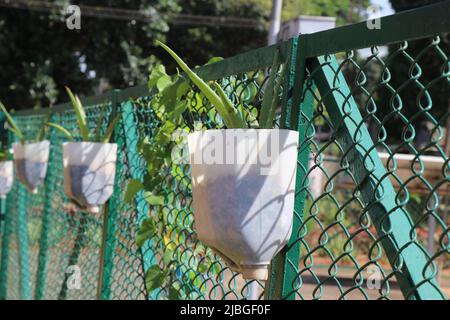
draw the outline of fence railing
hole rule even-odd
[[[146,164],[139,151],[141,141],[146,137],[151,144],[154,131],[161,123],[148,105],[152,97],[145,86],[113,91],[99,96],[82,99],[87,109],[89,128],[104,130],[115,114],[121,115],[113,139],[119,146],[114,194],[98,215],[78,212],[63,193],[62,150],[63,136],[52,128],[46,137],[51,143],[47,177],[38,194],[30,194],[17,181],[2,205],[0,280],[0,299],[246,299],[254,297],[280,299],[445,299],[450,293],[450,225],[448,212],[450,207],[449,119],[450,115],[450,66],[449,61],[450,1],[381,18],[381,29],[370,30],[365,22],[312,34],[303,35],[276,45],[255,50],[200,68],[197,73],[207,80],[219,80],[232,101],[239,101],[250,114],[258,115],[270,68],[277,51],[279,65],[284,65],[281,105],[273,125],[300,131],[293,232],[289,243],[272,262],[270,277],[266,283],[246,280],[226,267],[223,261],[197,239],[194,226],[189,168],[186,164],[171,163],[163,183],[165,204],[158,210],[149,204],[141,192],[131,204],[123,200],[128,181],[145,178]],[[28,137],[34,137],[44,121],[50,120],[76,132],[76,119],[69,103],[47,109],[19,111],[13,116]],[[223,127],[222,121],[200,93],[185,118],[185,127],[200,123],[205,128]],[[135,237],[142,220],[151,218],[164,227],[141,247],[137,247]],[[146,283],[146,273],[154,267],[171,271],[171,277],[156,288]],[[80,275],[80,289],[67,285]]]

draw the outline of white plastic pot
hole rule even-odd
[[[242,273],[244,278],[266,280],[268,276],[268,268],[272,259],[285,245],[290,237],[292,228],[298,141],[298,132],[289,130],[267,129],[226,129],[194,132],[188,136],[193,193],[194,224],[200,240],[221,255],[232,269]]]
[[[7,193],[9,193],[12,187],[13,183],[13,161],[1,161],[0,164],[0,198],[5,198]]]
[[[99,206],[103,205],[111,196],[113,192],[117,155],[117,144],[111,143],[75,142],[68,142],[63,144],[64,187],[65,193],[79,204],[84,209],[88,212],[93,213],[99,212]]]
[[[13,148],[16,171],[17,179],[25,185],[31,193],[36,194],[38,191],[38,187],[45,179],[47,170],[50,145],[50,141],[44,140],[40,142],[27,144],[15,143],[13,144]]]

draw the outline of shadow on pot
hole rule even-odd
[[[189,144],[193,191],[195,226],[200,240],[221,255],[230,268],[241,273],[245,279],[267,280],[271,260],[286,244],[290,237],[292,230],[297,160],[298,132],[289,130],[267,129],[228,129],[196,132],[188,136]],[[207,157],[199,163],[198,152]],[[231,151],[234,156],[229,156]]]
[[[40,142],[27,144],[15,143],[13,144],[13,148],[17,178],[21,183],[25,185],[32,194],[36,194],[38,191],[38,187],[45,179],[48,165],[48,161],[50,146],[50,141],[44,140]]]
[[[67,142],[63,144],[64,187],[65,193],[77,203],[82,210],[92,213],[98,213],[100,210],[100,206],[106,203],[113,193],[117,155],[117,144],[113,143],[73,142]]]

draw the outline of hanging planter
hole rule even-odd
[[[13,183],[13,161],[0,161],[0,198],[2,199],[6,198],[6,196],[10,191],[12,187]]]
[[[194,216],[194,225],[200,240],[220,254],[231,268],[241,273],[245,279],[267,280],[269,266],[273,257],[285,246],[292,232],[293,214],[297,160],[298,132],[287,130],[272,129],[276,110],[281,100],[280,93],[284,69],[279,70],[279,53],[275,52],[269,78],[265,88],[258,119],[248,112],[239,100],[235,106],[218,82],[206,83],[181,60],[178,55],[165,45],[158,43],[174,58],[180,67],[205,96],[220,115],[227,129],[218,130],[198,131],[188,135],[188,141],[191,169]],[[190,103],[181,101],[181,105]],[[171,110],[169,106],[163,110]]]
[[[80,132],[83,142],[66,142],[62,144],[63,152],[64,184],[64,188],[66,195],[76,202],[82,210],[92,213],[98,213],[100,210],[100,206],[106,203],[113,193],[117,155],[117,144],[109,142],[116,125],[119,119],[118,115],[112,120],[103,136],[100,136],[98,129],[96,135],[90,134],[84,109],[78,96],[74,95],[69,88],[66,88],[76,114]],[[63,133],[69,140],[73,141],[74,137],[66,128],[54,123],[49,123],[48,125],[57,129]]]
[[[188,137],[190,157],[195,225],[200,240],[223,256],[231,268],[242,273],[244,278],[266,280],[271,259],[276,255],[287,242],[291,234],[293,215],[298,132],[286,130],[268,129],[230,129],[226,130],[212,130],[192,133]],[[267,149],[273,152],[267,157]]]
[[[38,186],[45,180],[47,169],[50,146],[50,142],[44,139],[47,126],[47,121],[45,120],[42,124],[41,128],[34,139],[30,141],[25,141],[24,135],[15,122],[2,103],[0,103],[0,111],[3,112],[6,117],[8,128],[17,138],[19,142],[12,144],[15,163],[17,179],[26,186],[29,191],[35,195],[38,191]]]
[[[45,179],[47,170],[50,145],[50,141],[46,140],[40,142],[27,144],[17,143],[13,143],[13,148],[16,171],[17,179],[26,186],[29,191],[35,195],[38,191],[38,187]]]
[[[117,155],[117,144],[111,143],[77,142],[67,142],[63,144],[64,187],[65,193],[79,204],[82,208],[91,213],[95,213],[99,212],[99,206],[103,205],[111,196],[113,192]]]

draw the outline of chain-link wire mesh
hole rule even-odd
[[[192,207],[192,194],[189,167],[185,162],[177,162],[177,156],[183,157],[183,149],[177,150],[175,146],[171,164],[166,167],[165,177],[161,183],[165,200],[163,206],[151,206],[147,204],[137,204],[143,218],[149,217],[155,221],[159,231],[142,247],[145,273],[155,269],[169,272],[169,280],[157,288],[149,291],[149,297],[155,299],[247,299],[251,293],[255,297],[262,297],[264,285],[256,280],[250,281],[244,280],[241,275],[230,270],[218,255],[202,244],[196,235]],[[262,68],[228,76],[222,79],[213,79],[220,82],[231,100],[241,107],[240,111],[250,124],[252,119],[257,117],[269,76],[270,68]],[[191,104],[183,116],[183,121],[175,132],[180,135],[199,126],[206,129],[223,128],[223,121],[204,96],[196,91],[195,98],[190,100]],[[133,111],[134,117],[130,124],[137,129],[130,136],[138,141],[148,138],[151,144],[156,128],[161,125],[150,105],[152,97],[138,99],[131,104],[127,104],[126,108]],[[136,160],[140,167],[139,179],[143,177],[146,165],[140,160]],[[137,201],[145,201],[145,196],[141,195]],[[278,77],[282,76],[281,69],[278,65]]]
[[[440,299],[450,295],[449,216],[450,197],[449,154],[449,36],[431,34],[426,38],[395,43],[385,47],[369,47],[365,58],[362,51],[351,50],[323,56],[311,55],[305,58],[307,44],[321,37],[293,39],[274,47],[263,48],[201,68],[198,73],[208,81],[217,80],[250,125],[259,114],[276,50],[282,51],[277,67],[278,76],[283,82],[274,126],[298,130],[300,134],[293,233],[289,243],[272,263],[271,277],[268,282],[248,281],[229,269],[220,256],[202,244],[195,232],[189,164],[172,160],[166,167],[160,184],[164,200],[162,205],[151,205],[142,190],[130,203],[124,198],[129,181],[138,180],[145,184],[147,166],[141,145],[154,143],[155,131],[163,125],[151,107],[152,96],[141,90],[131,97],[114,92],[102,103],[86,103],[90,133],[105,132],[107,125],[116,114],[120,117],[113,136],[118,152],[114,194],[98,215],[83,213],[64,194],[62,147],[65,137],[52,127],[46,134],[51,146],[47,177],[38,194],[31,194],[17,182],[7,196],[1,243],[0,298],[73,299],[238,299],[261,298],[304,299]],[[223,121],[201,93],[197,91],[175,132],[182,135],[198,126],[204,129],[224,128]],[[29,140],[33,139],[46,117],[45,112],[28,113],[14,115]],[[50,120],[65,127],[80,140],[74,112],[66,107],[52,110]],[[136,234],[145,220],[155,225],[155,234],[140,247],[136,242]],[[155,280],[148,276],[155,270],[166,276],[155,288]],[[81,288],[73,287],[79,274]],[[180,155],[183,149],[174,149],[174,155]]]
[[[444,265],[450,258],[448,202],[450,188],[448,139],[449,101],[449,56],[448,34],[420,40],[393,44],[384,55],[378,47],[371,47],[369,57],[362,58],[359,52],[353,51],[337,54],[337,62],[332,55],[309,59],[302,106],[306,108],[309,103],[314,110],[312,117],[302,112],[303,121],[308,123],[308,132],[302,145],[311,147],[309,167],[298,167],[307,174],[298,193],[307,192],[307,199],[301,223],[296,235],[301,254],[296,276],[285,297],[304,299],[410,299],[426,296],[438,298],[449,294],[449,268]]]

